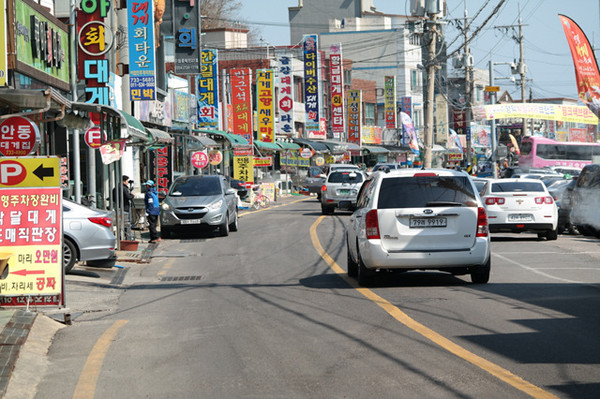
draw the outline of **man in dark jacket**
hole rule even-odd
[[[133,200],[134,196],[131,191],[129,185],[129,177],[123,174],[122,179],[122,191],[123,193],[122,200],[116,201],[120,194],[118,188],[118,187],[113,188],[112,195],[116,209],[119,202],[121,205],[122,212],[118,213],[122,216],[123,230],[123,236],[120,238],[127,240],[133,240],[133,235],[131,227],[130,207]]]
[[[158,194],[154,184],[153,180],[148,180],[145,184],[146,191],[144,199],[145,205],[146,215],[148,220],[150,236],[150,243],[155,243],[162,241],[157,230],[158,219],[160,211],[159,204]]]

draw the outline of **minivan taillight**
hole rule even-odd
[[[366,213],[365,219],[366,235],[367,239],[380,239],[380,235],[378,223],[378,214],[376,208]]]
[[[324,184],[321,188],[321,192],[326,192],[327,190],[326,184],[325,186]]]
[[[88,220],[89,220],[93,223],[108,227],[111,227],[112,223],[112,218],[108,217],[89,217]]]
[[[477,228],[476,233],[476,237],[487,237],[489,233],[487,215],[485,209],[482,207],[478,207]]]

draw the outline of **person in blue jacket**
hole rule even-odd
[[[149,226],[150,238],[150,243],[155,243],[162,241],[157,230],[158,219],[160,211],[159,204],[158,194],[154,184],[153,180],[149,180],[145,182],[145,186],[146,190],[144,200],[145,206],[145,210]]]

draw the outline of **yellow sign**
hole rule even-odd
[[[44,187],[60,187],[60,159],[57,157],[16,157],[14,158],[0,158],[0,188]]]
[[[498,92],[500,91],[500,87],[498,86],[485,86],[484,92]]]
[[[598,125],[598,117],[586,106],[531,103],[513,103],[509,104],[502,104],[479,106],[473,107],[473,117],[477,120],[506,119],[520,119],[524,118],[529,119],[535,119],[550,120],[589,124],[594,125]]]
[[[254,180],[253,172],[254,168],[252,156],[233,156],[234,164],[234,179],[239,180],[246,182],[253,182]]]

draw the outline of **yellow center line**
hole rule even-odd
[[[93,399],[95,394],[96,387],[106,354],[118,331],[122,327],[129,321],[126,320],[118,320],[100,337],[92,349],[87,359],[78,381],[73,397],[75,399]]]
[[[165,275],[168,270],[173,266],[175,260],[174,258],[170,258],[167,263],[163,266],[162,270],[157,273],[157,277],[161,277]]]
[[[322,258],[336,274],[340,275],[345,281],[365,297],[379,306],[395,319],[404,325],[451,353],[478,367],[517,389],[535,398],[546,399],[558,399],[558,397],[534,385],[503,368],[469,351],[422,324],[413,319],[388,301],[376,294],[370,289],[359,287],[355,280],[348,277],[344,270],[327,254],[321,245],[316,231],[319,224],[324,220],[325,216],[320,216],[310,229],[310,236],[314,247]]]

